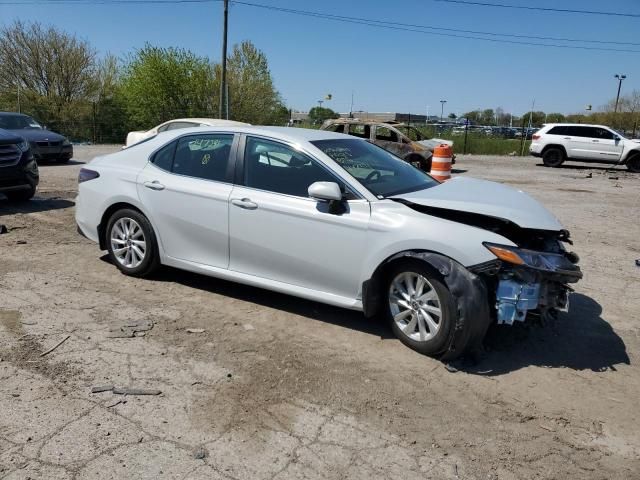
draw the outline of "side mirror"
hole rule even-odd
[[[338,184],[334,182],[324,182],[320,181],[312,184],[308,187],[308,195],[312,198],[321,201],[342,201],[342,193]]]
[[[621,137],[617,135],[615,135],[614,138],[615,141],[617,142],[621,140]]]

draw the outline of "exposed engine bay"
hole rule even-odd
[[[582,272],[577,265],[579,258],[575,253],[566,251],[564,244],[572,244],[569,232],[565,230],[554,231],[523,228],[508,220],[478,213],[460,211],[422,205],[400,199],[396,199],[400,202],[417,211],[430,215],[487,230],[500,235],[515,243],[517,247],[487,243],[483,244],[498,258],[492,261],[470,267],[471,271],[485,280],[490,302],[495,307],[491,310],[498,324],[512,324],[516,321],[524,321],[530,314],[544,319],[555,318],[557,312],[568,309],[568,296],[573,289],[568,285],[582,279]]]

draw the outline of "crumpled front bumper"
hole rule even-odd
[[[490,285],[491,294],[494,298],[495,316],[498,324],[506,324],[511,325],[516,321],[524,321],[530,312],[543,317],[554,314],[558,311],[566,311],[569,305],[568,298],[572,288],[568,285],[579,281],[582,277],[582,272],[577,264],[578,260],[577,255],[562,251],[562,253],[550,253],[540,252],[544,257],[544,261],[534,266],[530,265],[515,265],[498,260],[477,266],[471,270],[478,273],[484,274]]]

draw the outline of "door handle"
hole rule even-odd
[[[564,137],[565,140],[571,140],[571,137]]]
[[[596,139],[592,140],[593,143],[599,143],[599,140],[594,140]]]
[[[254,210],[258,208],[258,205],[254,202],[253,202],[248,198],[244,198],[240,199],[236,198],[231,200],[232,204],[241,208],[250,210]]]
[[[156,180],[155,180],[151,182],[148,181],[144,182],[144,186],[150,189],[158,191],[162,190],[166,187],[165,186]]]

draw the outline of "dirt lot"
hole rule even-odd
[[[640,256],[640,175],[597,167],[542,168],[533,158],[459,157],[461,173],[505,182],[531,193],[554,211],[571,231],[586,275],[571,298],[571,311],[552,324],[495,328],[480,363],[453,374],[442,363],[416,354],[391,337],[388,328],[357,313],[167,268],[152,281],[123,277],[89,241],[77,235],[73,218],[77,174],[82,162],[112,147],[78,147],[72,164],[43,166],[38,197],[20,208],[0,200],[0,222],[10,229],[0,240],[0,478],[5,479],[175,479],[347,478],[352,479],[518,479],[531,478],[640,479],[640,269],[634,263]],[[141,396],[91,393],[91,387],[108,385],[161,390],[161,395]],[[57,349],[40,356],[68,336]],[[204,329],[204,333],[188,333],[189,328]]]

